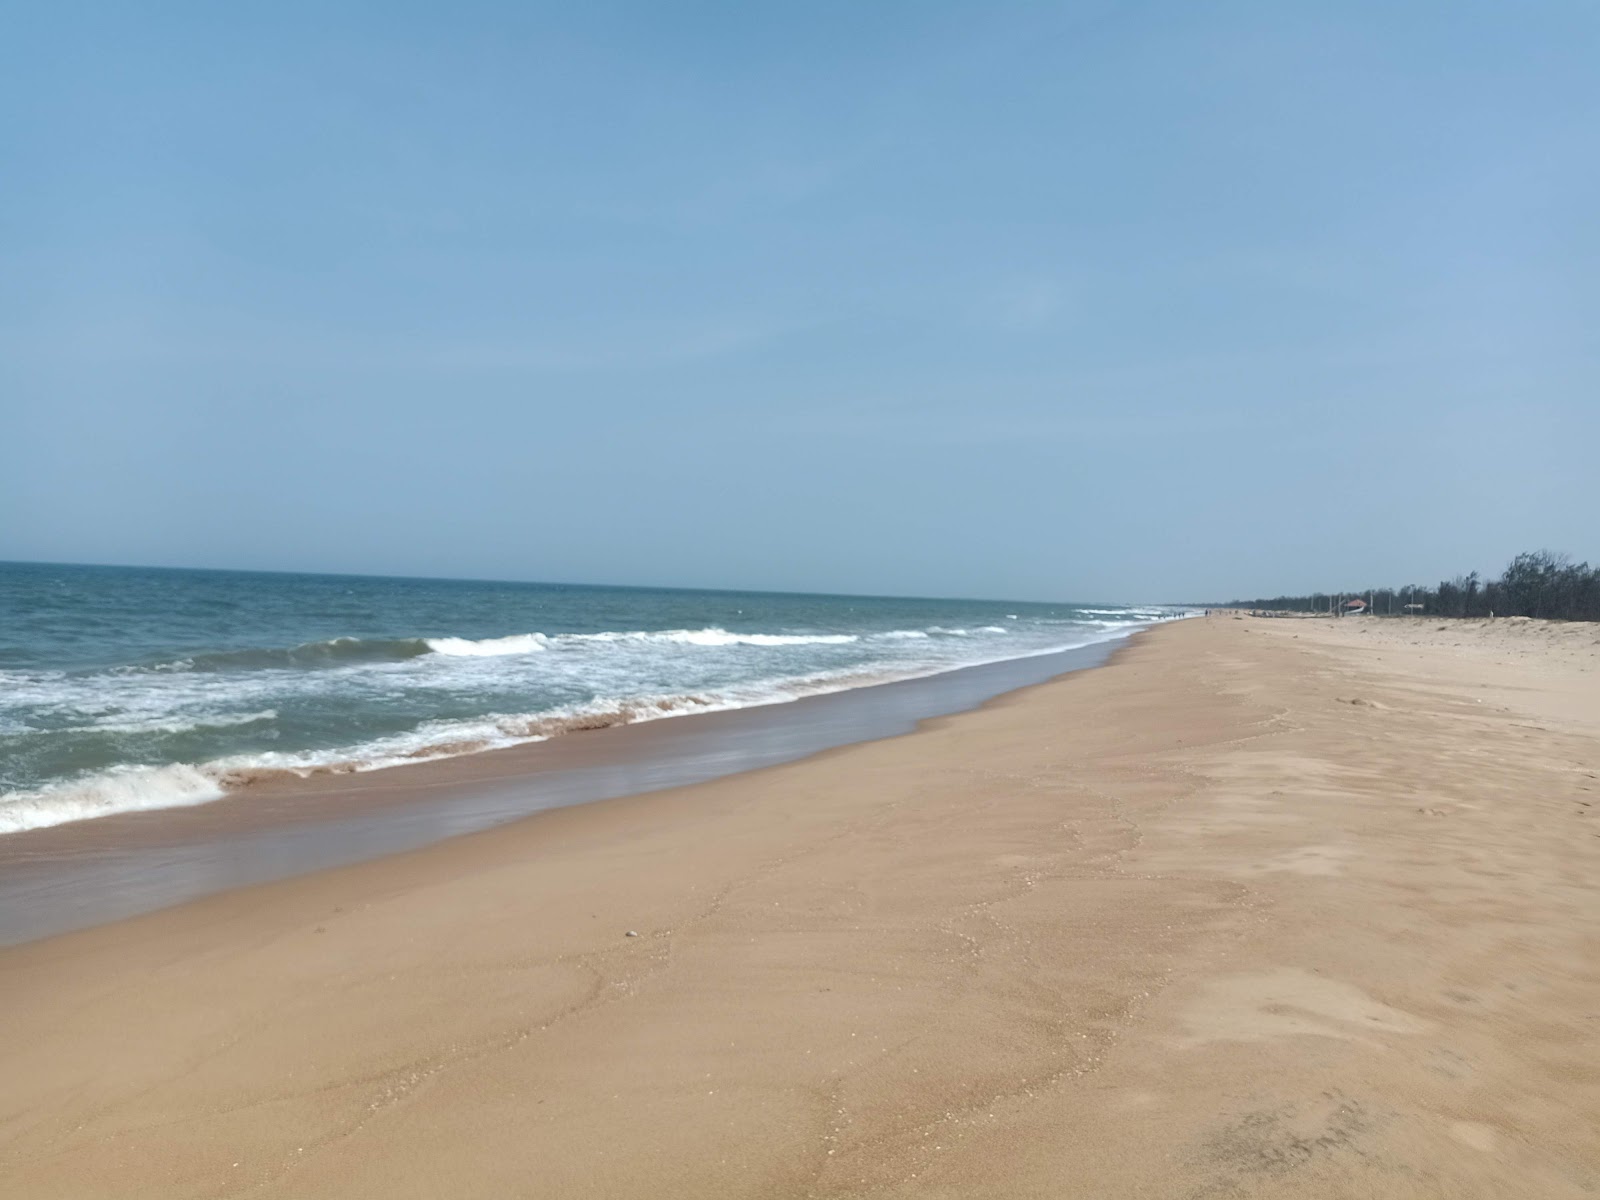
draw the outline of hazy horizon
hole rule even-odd
[[[1600,443],[1600,236],[1597,232],[1600,8],[1553,2],[1510,10],[1358,3],[1327,11],[1251,3],[1212,9],[1096,4],[816,6],[804,9],[466,4],[445,15],[367,4],[133,13],[111,4],[31,12],[0,48],[0,97],[21,119],[0,132],[0,167],[18,181],[0,200],[0,435],[12,452],[0,482],[0,559],[862,595],[1181,603],[1498,573],[1517,552],[1545,547],[1597,560],[1592,449]]]
[[[497,584],[649,591],[675,591],[738,594],[812,596],[834,598],[888,599],[1040,604],[1186,607],[1252,602],[1245,594],[1185,597],[1083,596],[925,595],[881,592],[846,592],[730,586],[705,586],[612,580],[548,579],[504,577],[479,577],[351,571],[311,571],[288,568],[261,568],[162,563],[126,563],[4,559],[0,566],[82,567],[92,569],[230,573],[237,574],[298,575],[331,578]],[[1439,582],[1467,574],[1471,568],[1434,579],[1371,580],[1259,593],[1287,597],[1315,594],[1354,594],[1370,590],[1395,589],[1415,585],[1431,590]],[[1499,576],[1500,568],[1477,571],[1481,578],[1490,579]]]
[[[1183,604],[1188,602],[1132,598],[1076,597],[966,596],[918,596],[890,593],[799,591],[733,586],[703,586],[603,580],[465,577],[420,574],[408,575],[353,571],[304,571],[287,568],[252,568],[159,563],[78,562],[63,560],[26,560],[0,559],[0,566],[82,567],[92,569],[230,573],[235,574],[302,575],[332,578],[409,580],[560,587],[590,587],[623,590],[705,592],[734,594],[811,595],[830,598],[911,599],[1058,604],[1101,603],[1136,606],[1140,604]]]

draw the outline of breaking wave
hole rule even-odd
[[[184,651],[153,641],[115,667],[0,671],[0,733],[9,756],[0,769],[0,835],[115,814],[200,804],[272,781],[369,771],[546,740],[574,733],[692,714],[764,705],[1003,660],[1053,653],[1120,636],[1165,615],[1156,610],[1071,609],[1019,618],[988,611],[925,611],[872,625],[842,603],[809,628],[804,614],[761,621],[767,628],[694,627],[550,633],[532,630],[476,638],[447,633],[387,638],[337,636],[293,645]],[[428,613],[397,627],[427,629],[434,618]],[[727,624],[763,620],[728,610]],[[640,613],[635,619],[646,625],[657,613]],[[665,620],[684,619],[664,607]]]
[[[34,790],[0,795],[0,835],[110,815],[203,804],[240,789],[272,781],[371,771],[537,742],[568,734],[687,715],[774,704],[891,681],[915,678],[981,662],[1054,653],[1108,638],[1100,633],[1073,643],[961,663],[912,667],[823,671],[718,691],[627,698],[604,698],[568,708],[528,714],[491,714],[478,718],[422,722],[414,731],[328,752],[276,753],[229,757],[198,764],[180,763],[158,766],[119,766]],[[266,712],[237,716],[231,723],[270,719],[276,713]]]
[[[453,637],[424,639],[425,646],[434,653],[455,657],[490,657],[541,652],[547,649],[549,640],[541,633],[475,640]]]
[[[199,804],[221,798],[225,789],[204,770],[184,763],[158,767],[117,767],[89,777],[28,792],[19,792],[0,798],[0,833],[10,833],[110,815]]]
[[[478,639],[450,636],[380,639],[341,637],[284,648],[245,648],[196,654],[170,660],[118,668],[119,673],[308,669],[406,661],[430,654],[452,657],[494,657],[529,654],[596,643],[663,644],[708,647],[777,647],[819,645],[847,645],[861,640],[861,635],[828,633],[739,633],[716,627],[697,629],[622,631],[552,635],[536,632]],[[920,631],[898,631],[886,636],[921,636]]]
[[[30,791],[0,795],[0,835],[104,816],[207,803],[242,788],[271,781],[365,772],[542,741],[567,734],[764,703],[777,703],[832,689],[819,680],[798,680],[757,693],[690,694],[618,699],[605,698],[569,709],[529,714],[489,714],[481,718],[424,722],[410,733],[377,739],[364,745],[316,753],[235,756],[197,764],[181,763],[158,766],[120,766]]]
[[[102,721],[87,725],[66,727],[54,732],[63,733],[164,734],[181,734],[210,729],[228,729],[275,721],[278,715],[276,710],[268,709],[251,713],[196,716],[190,719],[176,718],[135,721]]]
[[[201,653],[173,660],[118,668],[123,673],[192,671],[217,672],[259,669],[306,669],[407,660],[429,653],[430,647],[425,639],[362,639],[351,637],[339,637],[286,648],[247,648]]]

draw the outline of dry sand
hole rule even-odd
[[[970,1197],[1572,1197],[1600,1195],[1600,814],[1600,632],[1593,627],[1362,620],[1276,621],[1224,616],[1156,629],[1112,662],[897,738],[676,792],[560,810],[408,855],[249,890],[0,953],[0,1192],[17,1197],[669,1197],[866,1195]]]

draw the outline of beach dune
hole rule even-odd
[[[404,855],[240,891],[0,953],[0,1194],[19,1197],[1002,1196],[1582,1197],[1600,1194],[1600,822],[1600,654],[1594,627],[1505,622],[1256,620],[1224,614],[1145,632],[1110,662],[893,738],[676,791],[558,810]]]

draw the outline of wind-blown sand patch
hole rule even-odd
[[[1269,1038],[1305,1035],[1364,1040],[1369,1033],[1418,1033],[1427,1030],[1428,1023],[1373,999],[1356,986],[1295,968],[1282,967],[1275,970],[1219,978],[1208,981],[1182,1018],[1189,1032],[1181,1044],[1190,1046],[1218,1040],[1255,1041]]]

